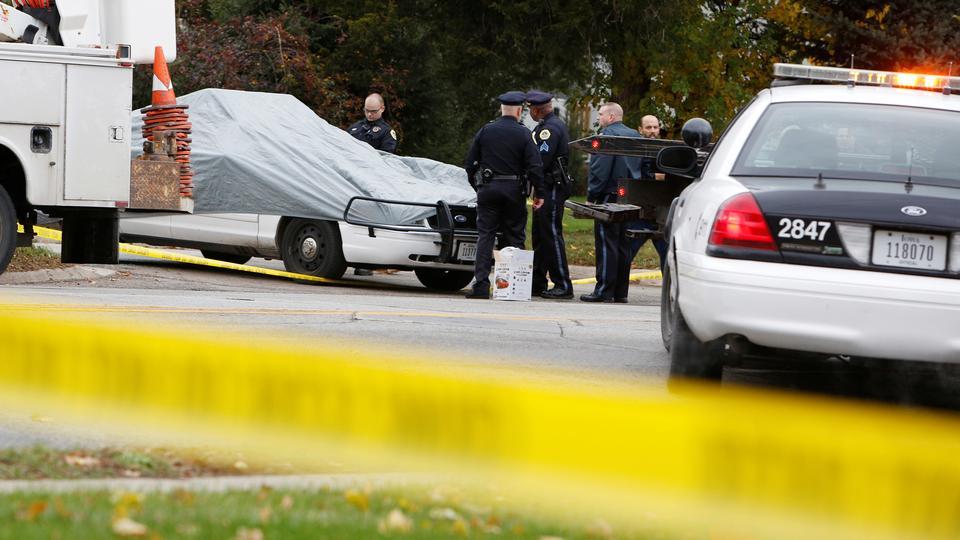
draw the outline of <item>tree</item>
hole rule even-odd
[[[816,60],[829,65],[849,65],[852,55],[856,66],[869,69],[939,74],[946,74],[950,62],[957,63],[960,46],[960,5],[954,0],[891,0],[884,2],[857,0],[805,0],[805,4],[825,30],[818,45],[813,51]]]

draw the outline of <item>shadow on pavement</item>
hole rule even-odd
[[[815,365],[788,360],[772,361],[751,361],[734,368],[724,368],[722,385],[741,385],[828,395],[894,404],[960,411],[960,366],[919,362],[900,362],[873,360],[861,363],[833,360]]]

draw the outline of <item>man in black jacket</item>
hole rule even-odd
[[[365,119],[355,123],[348,128],[348,133],[355,138],[370,144],[373,148],[392,153],[396,152],[397,142],[396,132],[383,120],[382,116],[385,111],[385,104],[382,96],[376,92],[366,98],[364,106]]]
[[[594,223],[595,235],[596,267],[596,285],[593,293],[580,296],[581,301],[592,302],[608,302],[627,303],[627,298],[631,263],[628,240],[626,236],[627,225],[623,222],[605,223],[598,220]],[[639,158],[634,157],[597,154],[591,156],[589,166],[588,189],[588,201],[594,203],[608,203],[617,201],[618,180],[624,178],[633,178],[639,174],[640,166]],[[639,132],[623,124],[623,108],[615,103],[609,102],[602,105],[599,112],[600,135],[640,137]]]
[[[501,117],[483,126],[476,135],[465,160],[465,167],[472,185],[477,191],[477,228],[479,233],[475,266],[475,280],[472,291],[465,296],[469,298],[490,298],[490,285],[489,276],[492,265],[494,243],[498,230],[504,234],[502,246],[523,248],[525,236],[527,183],[533,186],[533,209],[538,210],[543,203],[544,191],[541,159],[529,130],[519,123],[526,93],[514,91],[503,94],[498,98],[501,104]]]
[[[539,123],[533,130],[533,139],[543,162],[545,195],[543,207],[533,212],[532,229],[532,241],[534,253],[533,284],[533,294],[552,299],[573,299],[573,290],[568,266],[562,229],[564,205],[571,192],[570,178],[567,173],[569,133],[565,124],[554,112],[551,93],[533,90],[527,94],[531,118]],[[546,290],[547,274],[554,284],[552,289]]]

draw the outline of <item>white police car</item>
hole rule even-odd
[[[960,94],[960,78],[780,64],[775,66],[776,82],[743,108],[713,148],[701,174],[674,202],[665,228],[670,252],[663,271],[662,338],[670,353],[672,375],[718,378],[724,365],[733,365],[748,355],[802,351],[816,357],[850,357],[960,363]],[[687,148],[665,149],[657,163],[677,162],[685,149],[688,161],[696,156]]]

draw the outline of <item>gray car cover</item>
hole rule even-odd
[[[356,196],[434,204],[441,200],[451,204],[475,204],[476,196],[462,168],[423,158],[401,157],[376,150],[320,118],[307,106],[291,95],[209,89],[179,97],[178,103],[186,105],[192,127],[192,164],[195,170],[194,185],[195,213],[254,213],[340,220],[351,197]],[[351,219],[394,225],[410,225],[433,213],[429,208],[400,205],[356,202],[351,208]],[[140,111],[133,111],[133,155],[142,153],[142,117]]]

